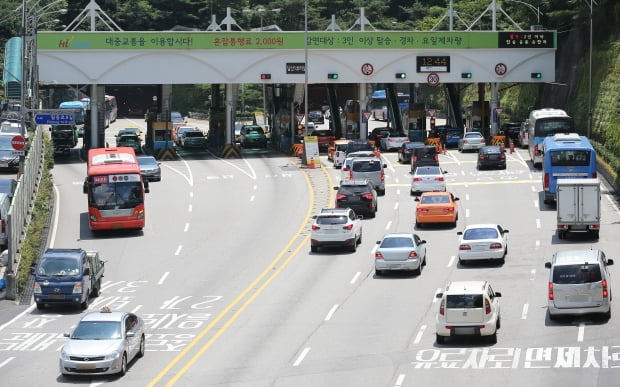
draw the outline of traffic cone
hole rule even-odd
[[[311,157],[309,167],[310,169],[314,169],[315,167],[314,161]]]

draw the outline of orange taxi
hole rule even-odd
[[[414,200],[419,203],[417,203],[415,216],[416,220],[415,226],[420,228],[427,224],[434,223],[448,223],[455,227],[458,219],[458,208],[457,201],[460,199],[449,192],[424,192]]]
[[[345,139],[338,139],[331,141],[328,145],[327,152],[327,156],[329,161],[334,161],[334,158],[336,150],[339,144],[344,144],[344,145],[348,144],[351,140]]]

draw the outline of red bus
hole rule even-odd
[[[127,147],[114,147],[110,148],[102,148],[90,149],[88,153],[87,176],[82,189],[88,198],[88,214],[89,226],[92,231],[115,229],[142,229],[145,225],[144,194],[149,192],[148,183],[142,179],[139,165],[133,148]]]

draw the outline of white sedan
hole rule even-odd
[[[411,141],[406,134],[402,133],[398,133],[390,132],[386,135],[381,137],[380,142],[380,148],[384,151],[389,151],[393,149],[397,149],[401,147],[402,144]]]
[[[480,132],[468,132],[458,141],[458,151],[463,152],[467,150],[478,150],[486,145],[484,138]]]
[[[510,231],[497,224],[473,224],[466,227],[464,231],[456,233],[459,235],[459,246],[458,255],[459,263],[464,264],[468,261],[475,260],[498,260],[502,265],[505,261],[505,257],[508,252],[507,235]]]
[[[411,188],[410,190],[412,195],[414,195],[423,192],[446,192],[446,184],[445,175],[446,171],[437,166],[419,166],[413,171],[412,175]]]

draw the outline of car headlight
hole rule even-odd
[[[121,353],[121,351],[115,351],[111,353],[110,353],[105,356],[105,360],[114,360],[119,358]]]
[[[60,358],[63,360],[70,360],[70,356],[63,347],[60,352]]]

